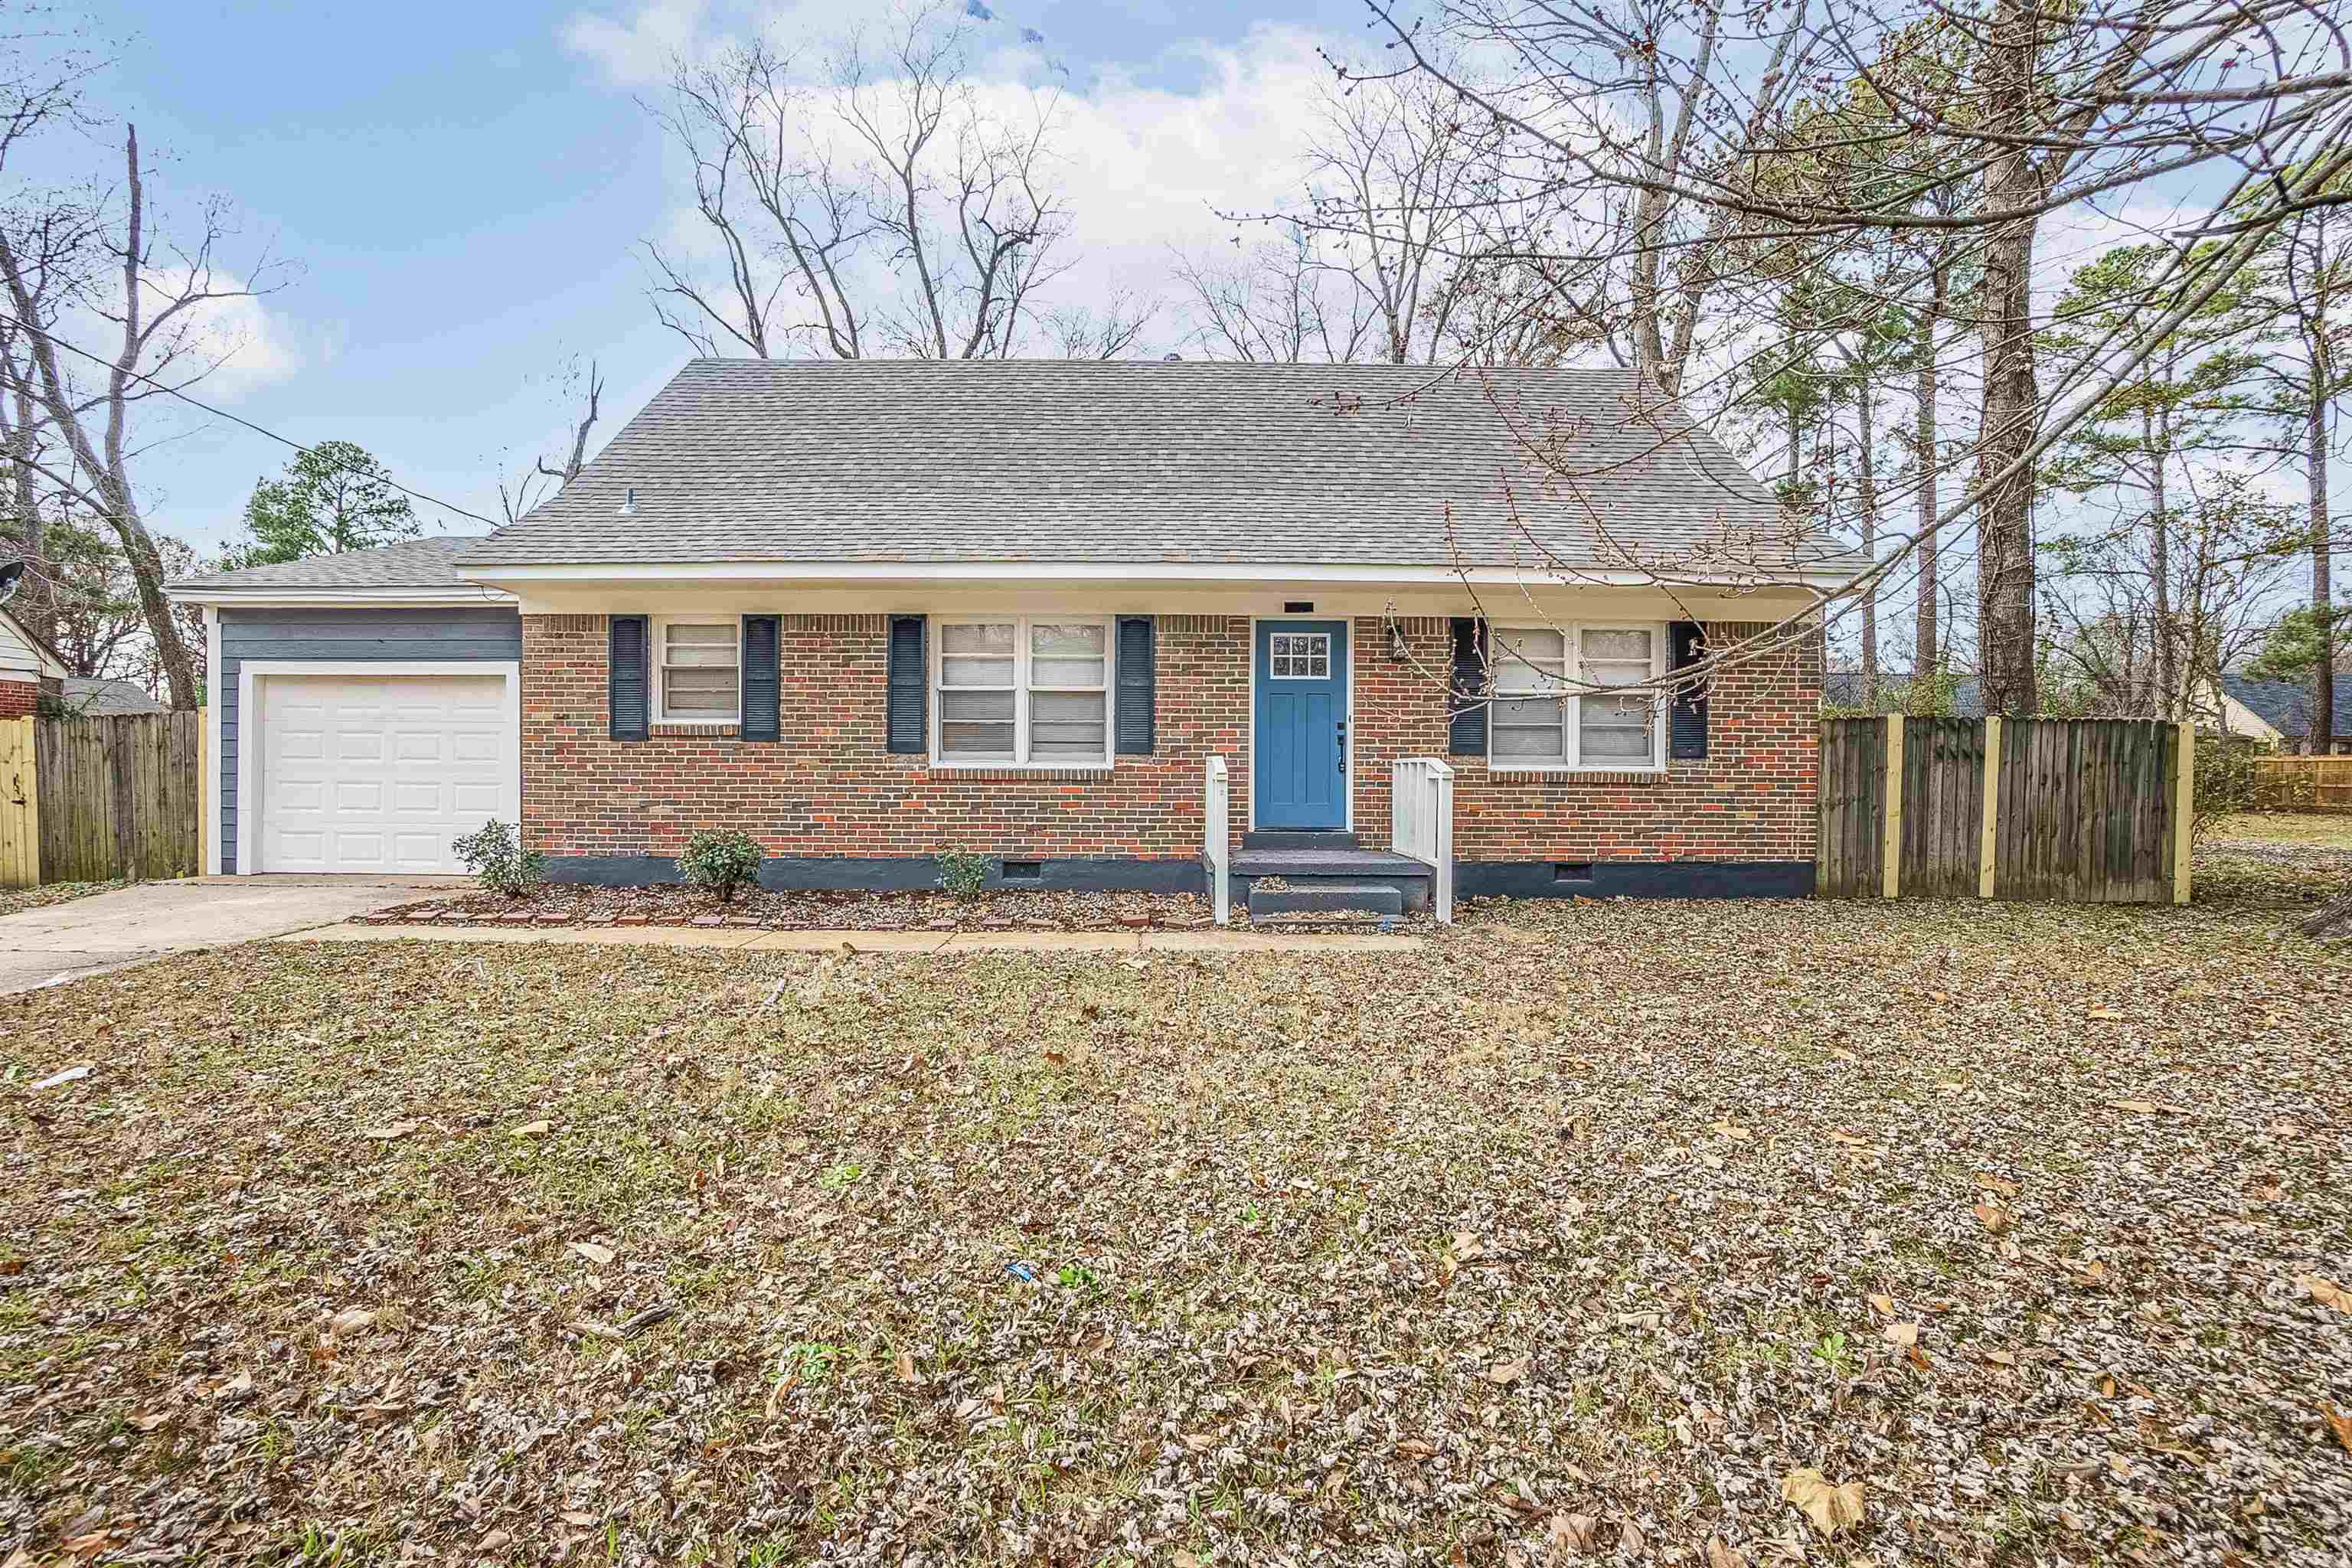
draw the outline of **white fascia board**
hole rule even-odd
[[[1452,567],[1416,565],[1132,562],[1055,562],[1040,560],[942,563],[847,562],[609,563],[522,565],[481,564],[471,569],[478,581],[524,583],[681,581],[803,583],[831,581],[916,582],[995,579],[1010,581],[1354,584],[1434,585],[1516,585],[1542,583],[1564,586],[1762,588],[1798,586],[1833,592],[1846,585],[1856,572],[1831,570],[1736,573],[1655,574],[1620,568]]]
[[[173,602],[221,608],[329,607],[476,607],[515,604],[513,594],[488,587],[324,587],[310,589],[286,587],[243,589],[188,587],[166,587],[164,594]]]

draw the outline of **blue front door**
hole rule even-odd
[[[1347,826],[1345,721],[1348,714],[1347,623],[1343,621],[1260,621],[1255,633],[1255,792],[1256,826],[1262,829],[1338,830]]]

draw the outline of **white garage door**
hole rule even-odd
[[[257,869],[267,872],[462,873],[451,840],[507,812],[517,762],[501,677],[416,675],[382,677],[270,675],[257,681],[260,755]]]

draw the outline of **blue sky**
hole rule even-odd
[[[630,95],[670,44],[742,30],[750,15],[677,0],[583,5],[474,3],[253,5],[156,0],[101,19],[121,47],[93,95],[101,108],[133,118],[148,148],[169,158],[159,189],[168,209],[215,191],[232,198],[244,228],[226,253],[234,264],[268,246],[301,267],[290,285],[269,298],[238,363],[201,394],[296,440],[357,440],[417,488],[495,517],[497,472],[552,444],[563,412],[551,379],[568,355],[596,356],[607,375],[605,437],[677,368],[687,348],[652,319],[635,245],[672,219],[678,197],[657,134]],[[1291,0],[1281,6],[1017,0],[995,8],[1003,28],[1034,27],[1070,72],[1080,238],[1108,270],[1073,279],[1076,303],[1106,277],[1150,287],[1168,243],[1216,244],[1232,231],[1208,210],[1211,200],[1244,205],[1274,197],[1267,145],[1314,71],[1313,42],[1366,38],[1359,0]],[[259,437],[217,422],[198,426],[146,458],[142,479],[155,525],[208,549],[231,535],[251,484],[290,455]],[[786,29],[837,26],[869,8],[801,0],[780,21]],[[479,526],[421,507],[435,531],[478,531]]]

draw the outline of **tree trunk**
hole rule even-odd
[[[1876,493],[1874,463],[1874,414],[1867,367],[1856,384],[1858,431],[1857,470],[1857,503],[1860,514],[1861,551],[1874,565],[1876,552]],[[1876,583],[1874,576],[1865,582],[1862,608],[1862,668],[1865,702],[1874,708],[1879,679]]]
[[[2178,632],[2173,613],[2172,595],[2167,453],[2169,446],[2168,420],[2160,415],[2152,417],[2143,414],[2143,440],[2151,457],[2151,512],[2150,570],[2154,619],[2153,629],[2156,700],[2152,706],[2158,718],[2179,718]]]
[[[2328,468],[2327,414],[2333,372],[2324,331],[2315,338],[2310,400],[2306,418],[2309,521],[2313,531],[2311,603],[2317,623],[2319,656],[2315,682],[2315,706],[2309,744],[2312,753],[2326,756],[2333,752],[2333,721],[2336,684],[2331,573],[2330,510],[2327,485]]]
[[[1931,300],[1919,329],[1916,365],[1915,443],[1919,468],[1917,479],[1918,538],[1916,547],[1917,574],[1916,586],[1914,679],[1926,679],[1939,665],[1937,538],[1938,426],[1937,403],[1940,388],[1935,334],[1945,303],[1945,279],[1941,266],[1934,268]]]
[[[2038,218],[2026,216],[2000,225],[1990,231],[1984,247],[1981,324],[1984,361],[1977,479],[1979,527],[1979,661],[1986,713],[2031,715],[2039,710],[2036,662],[2033,516],[2035,478],[2027,456],[2034,443],[2039,414],[2031,289]],[[2029,120],[2034,97],[2035,35],[2040,14],[2025,11],[2018,0],[2001,0],[1986,60],[1989,100]],[[2029,209],[2042,197],[2041,181],[2029,152],[2020,145],[1993,160],[1987,173],[1982,204],[1993,212]]]

